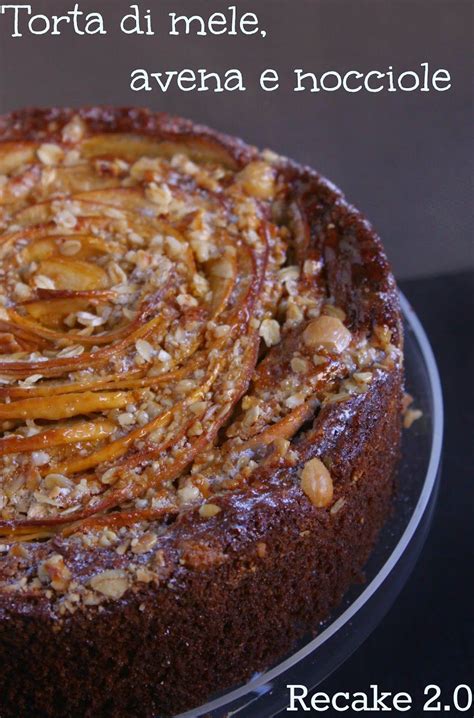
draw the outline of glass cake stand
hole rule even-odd
[[[323,624],[317,638],[302,640],[293,653],[264,673],[257,674],[246,684],[214,697],[206,704],[181,714],[178,718],[223,718],[227,716],[247,718],[269,718],[286,707],[288,699],[287,684],[296,683],[315,688],[345,661],[362,643],[377,625],[391,606],[405,583],[419,555],[429,530],[437,495],[443,431],[443,409],[441,387],[436,363],[428,340],[421,324],[406,298],[401,294],[405,331],[405,352],[406,390],[415,398],[414,406],[423,410],[423,416],[407,431],[403,432],[402,453],[393,513],[381,533],[377,544],[366,567],[366,584],[352,587],[339,609]]]

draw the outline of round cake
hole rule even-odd
[[[0,692],[1,718],[95,716],[151,718],[191,708],[271,665],[305,635],[314,634],[361,573],[390,507],[399,446],[403,368],[401,319],[395,282],[377,235],[340,192],[313,170],[188,121],[141,109],[28,109],[0,118]]]

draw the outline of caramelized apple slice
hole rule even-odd
[[[22,166],[35,160],[36,156],[37,143],[29,142],[0,142],[0,174],[7,175]]]
[[[168,140],[159,142],[150,138],[128,134],[113,133],[94,136],[83,141],[81,149],[83,156],[88,158],[99,157],[120,157],[130,162],[136,161],[142,157],[162,157],[168,160],[177,154],[183,154],[198,162],[217,162],[229,168],[236,169],[237,163],[229,151],[223,146],[204,138],[197,137],[188,139],[180,138],[179,143]]]
[[[54,282],[55,288],[60,289],[68,289],[76,291],[102,289],[107,288],[110,284],[107,272],[100,266],[81,260],[71,260],[66,258],[58,257],[56,258],[46,259],[40,262],[35,276],[38,283],[38,275],[47,277]]]
[[[118,189],[107,189],[89,192],[83,192],[76,195],[77,200],[85,201],[91,204],[97,204],[99,207],[105,205],[130,213],[133,217],[133,222],[142,218],[153,219],[160,213],[157,205],[147,199],[142,190],[138,189],[120,188]]]
[[[34,398],[24,399],[5,404],[0,404],[0,420],[21,419],[36,419],[59,420],[83,414],[123,407],[129,403],[133,403],[134,398],[132,392],[120,392],[97,393],[89,392],[68,394],[64,396],[57,396],[47,403],[43,398]]]
[[[52,329],[58,329],[63,325],[63,321],[69,314],[84,311],[88,308],[91,303],[90,299],[76,298],[65,299],[57,298],[56,299],[32,301],[22,305],[29,315],[46,327]],[[11,311],[13,321],[15,321],[16,315]],[[25,325],[32,329],[34,329],[24,321]],[[19,323],[23,317],[18,317]]]
[[[205,382],[194,390],[183,400],[175,404],[172,408],[161,413],[150,422],[133,430],[128,434],[105,447],[84,458],[77,458],[63,463],[55,467],[55,471],[69,475],[73,473],[83,472],[96,466],[101,463],[107,463],[125,454],[130,446],[148,436],[152,433],[167,426],[176,414],[185,413],[186,407],[195,402],[208,391],[216,379],[220,368],[220,363],[216,362],[212,368]],[[190,420],[194,421],[195,416]]]
[[[99,174],[91,169],[90,165],[77,165],[70,167],[59,167],[55,168],[55,174],[53,179],[47,188],[47,194],[50,195],[55,191],[59,191],[63,194],[73,194],[86,191],[117,187],[120,185],[120,179],[112,176]]]
[[[27,376],[37,373],[50,377],[59,376],[68,372],[78,371],[85,367],[89,368],[103,366],[112,359],[122,356],[135,341],[140,338],[145,338],[153,332],[158,332],[166,326],[166,322],[164,316],[159,316],[152,319],[135,330],[115,344],[100,351],[83,353],[77,356],[64,356],[46,360],[14,361],[0,361],[0,373],[17,376]]]
[[[81,421],[59,428],[46,430],[32,436],[24,437],[17,435],[7,437],[0,440],[0,456],[13,453],[26,452],[30,452],[73,443],[76,444],[84,442],[97,442],[107,437],[116,429],[116,425],[107,420],[100,419],[93,421]]]
[[[256,448],[266,446],[277,439],[291,439],[305,422],[309,420],[313,415],[318,404],[316,397],[312,396],[305,402],[291,411],[278,422],[269,426],[263,431],[253,436],[238,447],[238,451],[244,451],[250,448]]]
[[[101,530],[105,527],[116,530],[125,526],[131,526],[137,523],[147,521],[154,521],[167,515],[178,513],[178,508],[175,504],[170,504],[151,509],[132,510],[126,511],[116,511],[95,516],[83,520],[66,527],[61,531],[61,535],[67,537],[79,531],[83,532],[88,531],[97,531]],[[166,499],[167,495],[166,491],[156,493],[155,499],[157,504],[159,499]]]
[[[118,468],[118,480],[99,502],[95,501],[85,507],[79,508],[76,514],[71,514],[68,520],[82,519],[118,506],[121,502],[130,500],[146,491],[147,487],[159,488],[166,482],[175,478],[192,462],[194,458],[213,442],[219,430],[226,421],[232,410],[233,403],[230,401],[225,411],[221,411],[218,416],[210,419],[205,432],[201,436],[190,439],[180,451],[173,450],[172,461],[169,452],[184,436],[190,423],[194,421],[194,416],[181,424],[179,430],[162,443],[139,452]],[[239,375],[233,388],[234,399],[238,400],[246,390],[257,356],[258,340],[253,336],[242,358]],[[150,461],[155,458],[157,466],[151,471],[139,476],[130,470]],[[213,381],[223,372],[222,359],[217,360],[207,382]],[[58,516],[54,518],[43,520],[44,524],[67,523],[68,517]],[[32,525],[29,520],[20,523]]]
[[[39,261],[53,257],[73,257],[74,260],[83,260],[101,256],[111,250],[103,239],[89,235],[74,234],[70,236],[49,236],[33,239],[23,251],[24,262]]]
[[[0,397],[7,397],[14,399],[37,397],[50,397],[77,392],[105,390],[126,390],[141,389],[180,380],[190,375],[192,371],[204,367],[207,362],[207,356],[203,353],[193,356],[189,362],[180,368],[165,372],[156,376],[144,376],[144,369],[129,370],[125,375],[106,375],[97,379],[91,379],[80,381],[74,381],[67,383],[41,383],[26,387],[10,386],[0,386]]]
[[[223,312],[230,299],[237,277],[237,262],[235,254],[225,254],[224,257],[207,262],[205,266],[207,276],[212,294],[212,298],[210,310],[213,317],[216,318]]]

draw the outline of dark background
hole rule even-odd
[[[156,36],[122,36],[117,25],[131,3],[120,0],[81,1],[81,10],[103,12],[109,35],[79,38],[66,28],[62,36],[10,38],[10,22],[0,15],[0,113],[26,105],[135,104],[182,114],[314,166],[344,189],[348,198],[369,217],[381,235],[398,279],[426,327],[439,363],[446,403],[446,433],[443,477],[438,507],[430,537],[417,567],[392,610],[371,637],[320,689],[327,692],[367,690],[372,682],[392,691],[409,691],[420,707],[423,686],[435,682],[449,694],[460,683],[473,683],[472,547],[473,467],[472,444],[473,420],[472,371],[474,364],[474,258],[472,232],[473,121],[472,60],[473,3],[469,0],[257,0],[241,2],[148,0],[137,4],[154,12]],[[412,93],[293,93],[293,67],[315,72],[380,69],[415,70],[424,62],[449,70],[453,86],[448,92]],[[236,66],[244,72],[246,93],[132,92],[129,88],[130,71],[141,67],[153,72],[170,69],[203,68],[222,72]],[[232,5],[258,14],[267,37],[168,37],[168,12],[209,14]],[[281,72],[281,89],[266,94],[258,88],[259,73],[270,66]],[[64,0],[32,0],[33,11],[62,14],[74,5]]]

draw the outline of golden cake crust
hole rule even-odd
[[[1,715],[152,715],[186,709],[271,663],[328,614],[360,572],[388,511],[399,442],[402,381],[402,331],[396,287],[377,235],[339,191],[312,170],[190,122],[140,109],[89,108],[22,111],[0,119],[3,298],[1,371],[3,447],[0,577],[0,655],[6,667],[0,679]]]

